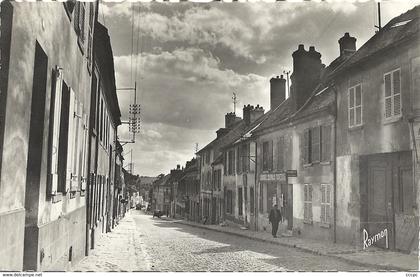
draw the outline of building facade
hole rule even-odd
[[[386,231],[388,237],[377,242],[375,246],[409,252],[418,249],[418,219],[419,155],[418,146],[420,135],[419,128],[420,102],[419,79],[420,57],[419,38],[420,22],[418,17],[420,7],[417,7],[390,21],[364,45],[340,68],[333,74],[336,86],[338,111],[337,120],[337,239],[366,248],[366,239],[378,233]]]
[[[0,215],[2,239],[2,244],[0,268],[7,270],[41,270],[61,268],[85,256],[85,240],[87,165],[88,161],[86,155],[92,69],[93,35],[97,13],[97,3],[28,3],[24,5],[14,2],[1,2],[1,79],[1,116],[0,124],[1,150]]]

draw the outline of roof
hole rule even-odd
[[[360,63],[365,61],[370,57],[399,43],[407,39],[411,39],[415,37],[419,37],[420,31],[420,4],[412,9],[403,14],[394,18],[390,21],[361,47],[343,64],[335,70],[332,74],[335,75],[344,71]]]
[[[118,100],[116,92],[115,77],[115,73],[113,55],[111,43],[107,28],[97,21],[95,24],[94,39],[94,50],[93,52],[95,61],[97,64],[100,72],[101,82],[105,83],[107,89],[104,90],[109,104],[111,108],[111,117],[117,126],[121,124],[121,112],[119,107]]]
[[[278,125],[278,123],[286,119],[291,115],[293,111],[292,106],[292,101],[290,97],[285,100],[278,106],[272,111],[270,111],[265,119],[254,131],[254,132],[258,132],[263,130],[264,129],[269,128],[273,126]]]
[[[165,186],[165,184],[169,181],[170,175],[171,174],[168,174],[166,175],[161,178],[156,180],[153,184],[153,186]]]

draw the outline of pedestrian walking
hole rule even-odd
[[[278,208],[277,204],[272,207],[272,208],[269,215],[269,221],[272,225],[272,234],[274,238],[278,237],[276,236],[279,224],[279,223],[282,219],[282,216]]]

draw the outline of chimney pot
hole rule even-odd
[[[304,50],[304,45],[303,44],[299,44],[298,49],[299,50]]]
[[[314,46],[310,46],[309,49],[309,51],[313,52],[314,50],[315,52],[315,47]]]

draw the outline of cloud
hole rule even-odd
[[[183,48],[171,52],[149,53],[144,53],[138,56],[140,63],[139,74],[141,78],[139,85],[139,95],[138,99],[141,105],[143,121],[147,123],[160,123],[192,129],[210,130],[222,127],[224,120],[224,114],[232,110],[231,97],[233,91],[237,92],[243,104],[268,104],[268,79],[256,74],[238,74],[232,70],[220,68],[220,61],[210,53],[198,48]],[[115,57],[117,87],[125,87],[130,85],[130,57],[126,56]],[[123,117],[128,118],[127,108],[133,98],[125,92],[120,92],[119,99]]]

